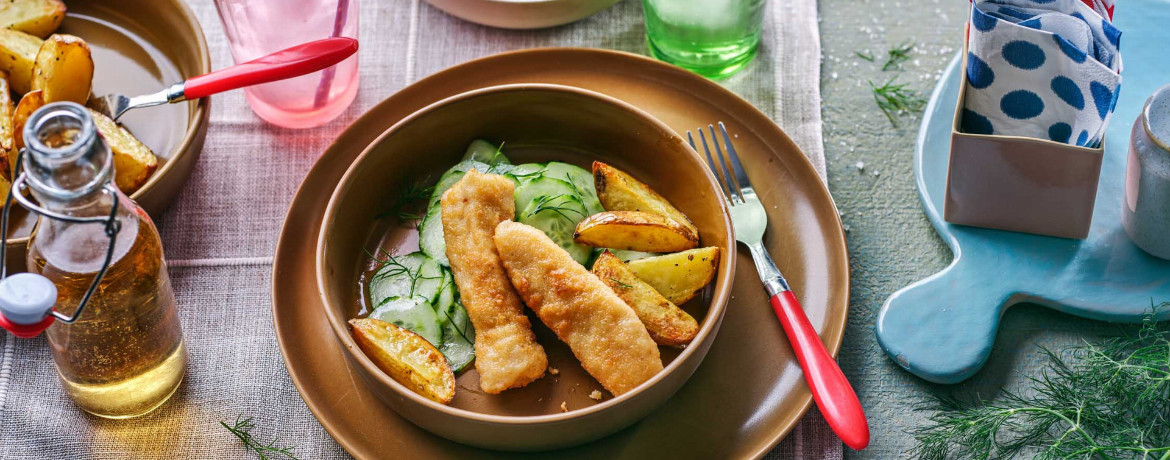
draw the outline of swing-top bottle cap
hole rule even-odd
[[[30,273],[19,273],[0,280],[0,325],[20,337],[29,337],[37,335],[54,322],[50,313],[57,300],[57,288],[51,281],[43,276]]]

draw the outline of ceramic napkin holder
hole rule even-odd
[[[967,72],[964,71],[953,125],[944,210],[944,220],[956,224],[1068,238],[1083,239],[1089,234],[1104,151],[1104,139],[1098,148],[1088,148],[1037,138],[962,133],[960,129],[967,87]],[[964,61],[960,69],[966,69],[968,52],[964,46]]]

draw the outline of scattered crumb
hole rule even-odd
[[[560,406],[561,411],[564,412],[568,412],[567,403],[566,401],[563,401]]]
[[[592,399],[596,401],[600,401],[602,398],[602,393],[598,390],[594,390],[589,394],[589,398]]]
[[[549,367],[549,373],[552,375],[559,375],[559,369],[558,369],[554,367]]]

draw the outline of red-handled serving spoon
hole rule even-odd
[[[767,225],[766,211],[750,183],[723,123],[719,122],[724,148],[720,149],[720,143],[713,126],[707,125],[716,151],[713,157],[702,128],[697,129],[710,168],[728,202],[736,240],[748,248],[769,296],[772,309],[782,325],[805,376],[815,402],[831,428],[846,445],[855,450],[865,449],[869,442],[869,430],[864,412],[854,391],[835,360],[828,352],[791,289],[761,242]],[[689,130],[687,136],[693,149],[698,150]]]
[[[89,106],[115,120],[128,110],[140,107],[146,107],[200,98],[230,90],[301,76],[327,68],[338,63],[352,55],[358,50],[358,40],[346,37],[336,37],[300,44],[253,60],[179,82],[155,93],[131,97],[120,94],[111,94],[90,99]]]

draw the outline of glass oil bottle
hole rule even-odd
[[[164,403],[175,391],[184,377],[186,352],[160,238],[154,224],[141,208],[111,184],[114,163],[111,152],[99,135],[87,108],[73,103],[53,103],[35,112],[25,124],[24,173],[33,196],[45,211],[73,218],[112,218],[109,226],[82,224],[41,216],[29,243],[27,262],[29,271],[42,275],[54,283],[58,293],[56,308],[59,315],[73,315],[96,277],[101,278],[81,315],[71,323],[59,321],[45,331],[65,391],[85,411],[106,418],[129,418],[149,413]],[[109,266],[101,277],[100,271],[108,259]]]

